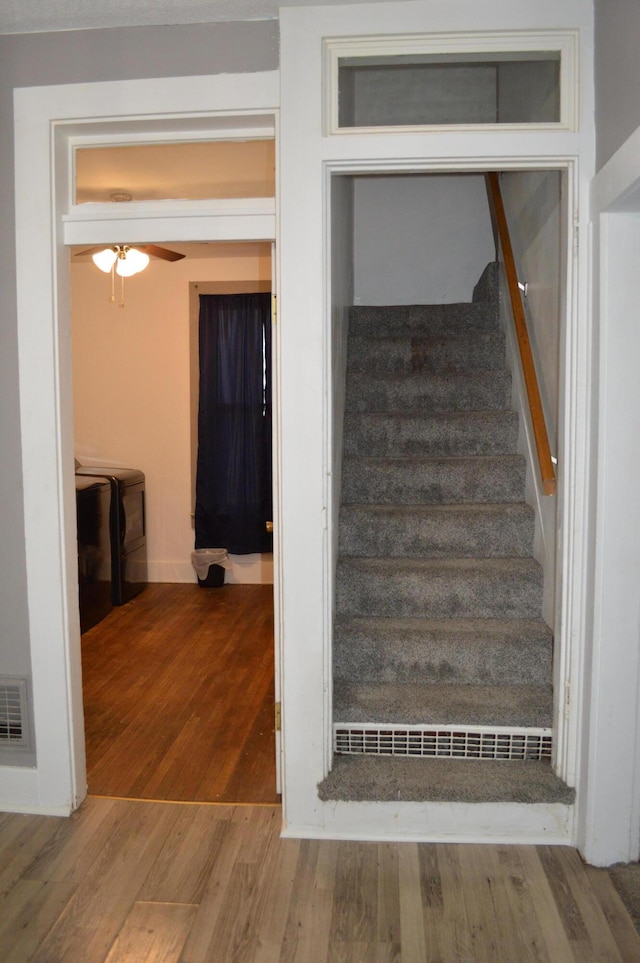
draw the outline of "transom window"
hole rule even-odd
[[[573,32],[545,34],[442,35],[372,38],[329,39],[325,42],[328,83],[328,133],[367,131],[385,129],[493,125],[498,127],[528,126],[575,129],[575,102],[576,38]]]

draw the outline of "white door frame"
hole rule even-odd
[[[588,224],[589,188],[594,168],[593,86],[592,63],[593,13],[587,1],[570,0],[560,8],[550,0],[535,4],[508,4],[500,0],[450,6],[426,0],[420,3],[376,3],[367,6],[284,8],[280,16],[281,57],[280,224],[281,312],[286,331],[283,343],[283,438],[298,438],[297,450],[285,444],[286,479],[306,472],[307,484],[284,499],[284,553],[301,561],[295,571],[287,568],[288,604],[286,614],[283,683],[287,715],[295,718],[295,727],[286,726],[285,783],[288,787],[285,832],[289,835],[457,840],[574,841],[576,808],[561,812],[552,807],[321,801],[316,790],[331,763],[331,641],[336,495],[331,376],[336,346],[332,342],[332,325],[345,306],[330,285],[330,177],[338,172],[397,172],[566,168],[571,171],[575,227]],[[500,24],[500,30],[532,31],[559,28],[577,31],[576,112],[572,129],[549,131],[466,128],[345,131],[333,135],[327,125],[327,72],[322,50],[325,38],[361,37],[364,29],[373,37],[434,33],[486,36],[487,23]],[[571,440],[563,475],[563,586],[560,634],[566,659],[555,667],[559,693],[555,716],[562,729],[558,762],[561,774],[573,785],[579,758],[584,641],[586,517],[590,423],[588,256],[584,243],[569,260],[571,309],[566,326],[565,410],[561,413],[563,436]]]
[[[167,142],[184,137],[202,138],[222,127],[233,131],[232,121],[246,132],[264,122],[273,124],[279,107],[279,72],[270,72],[18,89],[15,93],[16,229],[19,367],[25,518],[25,534],[35,734],[37,761],[36,768],[2,767],[3,809],[66,815],[77,807],[86,794],[86,783],[77,584],[71,357],[70,293],[67,243],[103,240],[100,231],[111,240],[115,222],[85,220],[81,213],[63,226],[63,216],[72,210],[73,171],[71,141],[80,137],[99,137],[106,132],[123,142],[135,140],[137,131]],[[217,212],[201,204],[198,218],[193,216],[198,205],[171,205],[166,217],[146,218],[138,211],[150,240],[216,239]],[[265,209],[230,213],[241,239],[275,239],[275,214]],[[274,545],[274,591],[278,591],[280,558]],[[275,645],[279,665],[280,631],[276,624]]]
[[[578,846],[587,860],[597,866],[637,860],[640,854],[640,503],[637,492],[640,472],[640,384],[637,373],[637,359],[640,352],[640,328],[638,324],[638,267],[640,253],[640,128],[636,130],[597,174],[592,185],[591,235],[593,274],[593,320],[592,365],[595,373],[594,432],[590,513],[592,520],[588,575],[589,614],[587,638],[590,642],[584,697],[582,754],[579,789],[586,802],[578,826]]]
[[[580,716],[576,702],[570,705],[564,693],[580,688],[576,682],[581,672],[581,656],[577,640],[583,635],[580,626],[581,603],[577,603],[574,564],[562,547],[573,546],[571,534],[575,529],[577,512],[581,512],[581,502],[572,480],[584,470],[579,463],[579,449],[565,440],[575,438],[579,430],[581,401],[578,383],[572,377],[572,347],[576,342],[578,321],[577,250],[574,244],[572,225],[578,222],[580,207],[578,158],[545,156],[537,158],[531,156],[514,160],[500,159],[500,171],[527,171],[556,170],[567,174],[567,222],[565,226],[566,250],[565,254],[566,276],[563,281],[566,291],[566,306],[560,329],[558,443],[560,474],[558,490],[555,496],[557,512],[556,521],[558,532],[555,563],[556,583],[553,631],[555,640],[553,666],[554,702],[554,764],[556,771],[569,785],[574,786],[577,772]],[[324,263],[331,266],[330,240],[332,235],[330,219],[331,205],[329,201],[332,177],[336,175],[433,173],[480,173],[496,169],[496,158],[452,158],[448,167],[446,159],[425,158],[409,162],[393,159],[377,161],[347,160],[325,162],[326,227],[325,240],[327,247]],[[327,275],[325,302],[331,304],[331,278]],[[328,438],[327,464],[331,463],[332,438]],[[332,370],[333,363],[329,356],[326,369]],[[327,337],[327,351],[331,341]]]

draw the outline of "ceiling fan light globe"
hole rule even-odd
[[[129,277],[145,269],[149,263],[149,256],[135,249],[131,248],[127,250],[124,258],[118,257],[116,265],[116,273],[120,276],[125,277]]]
[[[117,257],[117,254],[115,250],[111,248],[107,248],[92,255],[92,259],[94,263],[99,269],[105,273],[109,273]]]
[[[127,248],[125,258],[119,258],[116,267],[116,272],[122,276],[128,277],[140,272],[148,266],[150,259],[148,255],[134,248]]]

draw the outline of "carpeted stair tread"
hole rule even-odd
[[[453,305],[358,306],[350,312],[333,650],[333,720],[340,725],[423,726],[552,727],[552,634],[542,619],[542,568],[533,558],[534,512],[525,502],[526,461],[517,451],[520,418],[511,408],[511,376],[506,366],[504,334],[499,325],[499,266],[490,263],[474,289],[472,303]],[[360,799],[517,799],[548,802],[569,792],[543,763],[525,762],[528,779],[519,774],[523,763],[501,761],[495,786],[489,786],[496,763],[474,761],[336,756],[336,767],[320,788],[321,798]]]
[[[505,339],[502,330],[493,330],[486,332],[467,332],[462,334],[427,337],[396,337],[378,338],[349,336],[347,367],[348,372],[376,371],[381,372],[422,372],[426,375],[436,371],[505,369]]]
[[[510,502],[523,500],[526,466],[524,458],[518,454],[498,456],[398,457],[345,456],[343,460],[342,485],[342,503],[387,503],[391,504],[414,503],[437,504],[489,502]]]
[[[517,620],[353,618],[338,618],[335,623],[333,652],[335,680],[404,683],[420,681],[433,684],[546,685],[551,677],[552,653],[552,632],[542,619]]]
[[[366,337],[376,337],[428,335],[436,336],[470,331],[479,332],[495,329],[497,325],[497,316],[496,305],[488,301],[438,304],[421,304],[390,306],[382,305],[360,305],[350,308],[349,331],[354,335]]]
[[[334,756],[332,772],[318,785],[318,793],[321,800],[494,803],[509,802],[530,804],[541,803],[558,803],[570,806],[574,801],[576,792],[557,777],[548,762],[395,758],[386,756]]]
[[[550,728],[552,720],[552,685],[463,685],[415,683],[375,683],[334,680],[334,723],[339,724],[360,725],[366,723],[392,724],[396,726],[411,725],[508,726]]]
[[[354,372],[347,378],[347,411],[365,411],[444,411],[506,409],[509,405],[511,388],[511,379],[507,370],[471,371],[435,372],[426,379],[422,373],[412,374],[401,374],[394,372],[385,374]]]
[[[501,454],[515,454],[518,435],[518,414],[510,410],[499,411],[445,412],[424,414],[346,413],[344,424],[344,450],[346,455],[362,455],[383,457],[414,455],[420,457]]]
[[[442,618],[538,618],[542,601],[542,572],[537,562],[529,558],[487,559],[439,559],[339,558],[336,583],[336,610],[338,615],[359,615]]]
[[[345,557],[352,556],[422,557],[427,558],[456,557],[509,557],[530,555],[534,529],[534,512],[526,503],[503,504],[427,506],[421,505],[373,505],[351,504],[342,507],[340,514],[340,554]]]

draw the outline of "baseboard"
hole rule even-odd
[[[68,817],[72,811],[71,803],[42,804],[39,774],[37,768],[28,768],[5,766],[0,766],[0,811],[16,813]]]
[[[478,843],[509,845],[573,845],[574,806],[565,804],[479,803],[415,803],[333,802],[318,805],[318,825],[296,825],[286,812],[282,836],[288,838],[320,838],[386,842],[417,842]]]

